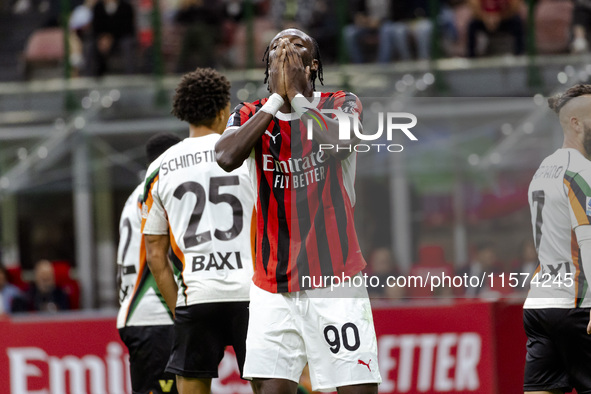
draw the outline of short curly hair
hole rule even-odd
[[[211,126],[219,112],[225,108],[230,101],[230,83],[225,76],[213,69],[209,68],[198,68],[194,71],[184,75],[175,92],[173,100],[173,105],[171,113],[179,119],[196,126]]]
[[[565,93],[558,94],[548,99],[548,105],[555,113],[559,114],[561,109],[572,99],[580,96],[587,95],[591,95],[591,85],[587,84],[578,84],[563,92]]]

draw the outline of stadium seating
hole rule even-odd
[[[12,267],[7,267],[7,269],[8,279],[9,283],[13,284],[19,288],[24,291],[28,290],[29,286],[29,284],[22,279],[22,270],[20,266],[16,266]]]
[[[64,53],[64,39],[62,29],[58,28],[44,28],[36,31],[29,37],[23,55],[23,74],[26,79],[31,78],[33,72],[36,68],[46,66],[54,66],[59,64],[63,61]]]
[[[55,279],[55,284],[59,287],[68,295],[70,303],[70,309],[79,309],[80,299],[80,290],[79,285],[77,281],[71,278],[71,269],[70,264],[66,261],[53,261],[52,264],[54,269]]]
[[[418,261],[414,263],[410,271],[409,276],[421,276],[425,281],[428,276],[440,276],[443,274],[449,276],[453,275],[454,269],[452,265],[445,260],[445,254],[443,248],[438,245],[424,245],[419,248],[418,255]],[[408,288],[408,296],[412,298],[417,297],[432,297],[438,295],[432,293],[430,287],[412,286]]]
[[[536,28],[535,31],[537,50],[540,54],[562,53],[567,51],[570,40],[573,9],[573,2],[566,0],[540,0],[537,6],[535,13]]]

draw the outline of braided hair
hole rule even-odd
[[[587,84],[578,84],[563,92],[565,93],[558,94],[548,99],[548,105],[555,113],[559,114],[560,110],[572,99],[580,96],[587,95],[591,95],[591,85]]]

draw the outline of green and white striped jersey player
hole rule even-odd
[[[534,240],[538,253],[539,264],[534,274],[524,308],[570,308],[591,306],[590,292],[582,265],[581,252],[577,239],[576,228],[590,224],[591,215],[591,163],[578,150],[561,148],[544,160],[531,181],[528,194],[531,210]]]
[[[120,238],[117,256],[118,268],[118,280],[120,284],[120,297],[121,305],[117,319],[117,326],[121,339],[128,348],[130,359],[130,375],[133,393],[177,393],[175,375],[165,371],[171,348],[173,333],[173,325],[172,314],[165,302],[148,267],[146,257],[145,238],[141,232],[141,201],[144,191],[144,184],[140,183],[130,195],[123,209],[120,221]],[[150,138],[146,144],[146,154],[149,162],[154,160],[167,149],[180,141],[179,137],[173,134],[159,133]]]
[[[127,326],[172,325],[172,315],[163,299],[152,275],[147,267],[145,246],[143,236],[141,232],[141,199],[144,189],[143,181],[131,194],[125,204],[119,224],[120,240],[118,247],[117,256],[121,281],[119,292],[120,307],[117,319],[117,329]]]

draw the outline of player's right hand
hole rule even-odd
[[[287,51],[287,47],[288,39],[279,39],[272,49],[270,47],[269,60],[269,86],[271,93],[278,93],[287,101],[287,92],[286,85],[287,87],[284,68]]]
[[[294,44],[290,43],[287,46],[285,65],[285,73],[287,85],[287,89],[286,90],[288,98],[291,101],[296,94],[303,94],[304,92],[311,91],[312,87],[310,75],[310,67],[304,65],[301,55],[298,53]]]
[[[591,334],[591,310],[590,312],[590,320],[587,327],[587,334]]]

